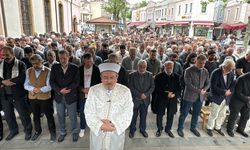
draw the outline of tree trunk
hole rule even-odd
[[[127,32],[127,29],[126,18],[123,18],[123,25],[124,23],[123,28],[124,26],[123,31],[123,32]]]
[[[247,52],[247,50],[250,38],[250,15],[248,18],[248,21],[245,35],[244,40],[244,47]]]

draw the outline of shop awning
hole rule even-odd
[[[238,22],[240,23],[231,24],[227,24],[223,25],[223,28],[226,30],[242,30],[246,28],[247,24],[246,24],[242,22]]]
[[[136,27],[139,29],[147,28],[147,27],[151,24],[147,23],[145,23],[139,26]]]
[[[139,26],[145,23],[146,22],[131,22],[126,25],[130,26],[128,27]]]
[[[205,27],[209,28],[214,27],[214,22],[210,21],[193,21],[194,26],[197,27]]]
[[[171,24],[168,22],[156,22],[156,27],[164,26],[169,25]]]
[[[189,22],[187,21],[177,21],[175,22],[174,22],[169,23],[173,26],[189,26]]]

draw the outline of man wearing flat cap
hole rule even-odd
[[[96,85],[91,87],[89,91],[85,106],[85,115],[87,124],[90,129],[90,150],[99,150],[103,149],[108,150],[123,150],[124,146],[125,138],[125,131],[129,126],[132,119],[133,111],[133,105],[132,96],[130,90],[126,87],[122,85],[117,83],[118,73],[120,69],[120,65],[112,63],[104,63],[99,65],[99,69],[101,73],[101,79],[102,83]]]

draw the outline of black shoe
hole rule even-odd
[[[245,132],[238,129],[235,131],[245,137],[246,137],[250,136]]]
[[[6,141],[9,141],[15,137],[18,133],[19,132],[10,132],[8,136],[6,137]]]
[[[161,135],[161,131],[159,130],[157,130],[156,135],[156,137],[160,137]]]
[[[56,140],[56,133],[51,133],[50,140],[51,142],[55,142]]]
[[[2,141],[3,137],[3,135],[0,135],[0,141]]]
[[[165,130],[165,131],[171,138],[175,138],[174,137],[173,133],[169,130]]]
[[[37,139],[41,134],[41,132],[34,132],[36,133],[32,136],[31,140],[33,141],[37,140]]]
[[[214,129],[216,132],[223,136],[225,136],[225,134],[220,130],[222,129]]]
[[[191,132],[198,137],[200,137],[200,134],[198,130],[196,129],[190,129]]]
[[[129,132],[129,138],[133,138],[134,136],[134,132]]]
[[[31,133],[25,133],[25,140],[27,141],[31,139]]]
[[[177,132],[180,137],[184,137],[184,135],[183,130],[177,130]]]
[[[66,134],[62,135],[60,135],[58,139],[58,142],[60,142],[64,141],[64,139],[66,136]]]
[[[142,137],[148,138],[148,133],[145,131],[140,131],[140,133],[144,136]]]
[[[229,136],[234,137],[234,135],[233,131],[227,130],[227,132]]]
[[[77,133],[73,133],[72,138],[73,142],[77,142],[78,140],[79,135]]]
[[[212,137],[213,135],[212,130],[211,129],[207,129],[207,134]]]

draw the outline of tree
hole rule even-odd
[[[250,16],[248,16],[248,21],[245,35],[244,40],[244,46],[245,50],[247,50],[249,41],[250,39]],[[226,6],[229,0],[221,0],[223,1],[225,6]],[[242,2],[246,2],[246,3],[250,4],[250,0],[241,0]],[[215,0],[209,0],[205,2],[207,2],[208,3],[217,1]],[[203,0],[202,1],[201,3],[205,1]]]
[[[123,14],[126,12],[127,12],[128,6],[128,2],[127,4],[126,0],[109,0],[109,2],[103,7],[105,11],[113,15],[113,17],[115,21],[119,21],[120,18],[123,18],[122,15]],[[118,28],[117,27],[116,25],[116,32]]]
[[[139,8],[141,8],[147,6],[149,4],[145,1],[147,0],[143,0],[140,4],[139,2]]]
[[[128,18],[131,19],[132,13],[129,8],[130,7],[125,7],[125,8],[121,10],[121,18],[123,19],[124,27],[125,32],[127,29],[126,19]]]

